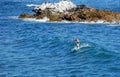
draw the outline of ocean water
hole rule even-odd
[[[1,0],[0,3],[1,7],[0,8],[0,77],[120,77],[120,24],[92,24],[86,23],[88,24],[80,23],[67,23],[63,22],[59,23],[45,22],[25,21],[17,18],[22,12],[34,13],[30,10],[34,7],[28,7],[25,5],[32,4],[38,4],[44,2],[44,0]],[[77,1],[72,0],[74,3],[79,4],[86,4],[86,5],[101,9],[110,10],[118,12],[120,12],[120,0],[104,0],[106,1],[95,0],[93,3],[93,0],[75,0]],[[76,37],[80,39],[82,45],[83,44],[87,44],[90,46],[82,48],[78,51],[71,52],[71,48],[72,49],[75,47],[74,38],[77,38]],[[56,2],[59,0],[48,0],[51,2]]]

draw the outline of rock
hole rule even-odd
[[[36,18],[36,16],[35,15],[27,14],[28,13],[24,13],[20,15],[19,18]]]
[[[41,19],[45,17],[49,18],[51,22],[52,21],[62,21],[64,20],[69,21],[73,21],[71,22],[76,21],[80,22],[83,21],[92,21],[96,22],[100,20],[101,20],[112,23],[113,21],[117,23],[120,23],[120,13],[115,12],[111,11],[104,10],[100,10],[86,6],[87,5],[81,5],[75,6],[75,5],[71,3],[73,6],[73,7],[69,9],[67,7],[66,11],[64,8],[63,12],[54,10],[54,8],[44,8],[44,10],[39,8],[35,9],[32,10],[36,13],[34,15],[30,14],[24,13],[19,16],[19,18],[32,18]],[[53,4],[52,7],[54,7]],[[50,7],[50,4],[49,5]]]

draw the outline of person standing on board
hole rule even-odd
[[[74,40],[76,44],[76,46],[79,50],[80,46],[80,40],[77,38],[74,39]]]

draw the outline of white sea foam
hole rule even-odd
[[[68,21],[67,21],[64,20],[60,22],[66,23],[70,23],[72,22]]]
[[[106,26],[120,26],[120,24],[109,24]]]
[[[38,7],[40,5],[32,4],[28,4],[25,6],[30,7]]]
[[[31,18],[27,18],[21,19],[25,21],[29,21],[40,22],[48,22],[49,20],[49,18],[45,17],[42,19]]]
[[[45,17],[43,19],[29,18],[25,18],[21,20],[28,21],[40,22],[53,23],[77,23],[90,24],[108,24],[108,26],[118,26],[120,24],[115,25],[117,24],[113,23],[115,24],[107,22],[101,20],[94,22],[96,21],[87,21],[81,22],[75,21],[77,22],[68,21],[62,20],[64,21],[50,21],[49,18]]]
[[[110,24],[110,23],[104,20],[100,20],[96,21],[88,21],[80,22],[80,23],[93,24]]]

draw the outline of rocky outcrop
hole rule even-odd
[[[41,19],[45,17],[49,18],[50,21],[62,21],[64,20],[74,22],[76,21],[81,22],[88,21],[88,22],[92,21],[97,22],[99,20],[103,20],[104,22],[108,22],[113,23],[111,22],[120,23],[120,13],[115,12],[111,11],[103,10],[99,10],[94,8],[88,7],[85,5],[80,5],[78,6],[73,6],[72,8],[68,9],[68,7],[65,11],[65,9],[61,11],[57,11],[53,8],[47,8],[47,7],[43,9],[41,9],[42,7],[41,5],[40,8],[34,9],[32,10],[36,13],[34,15],[25,13],[20,15],[19,18],[32,18]]]

